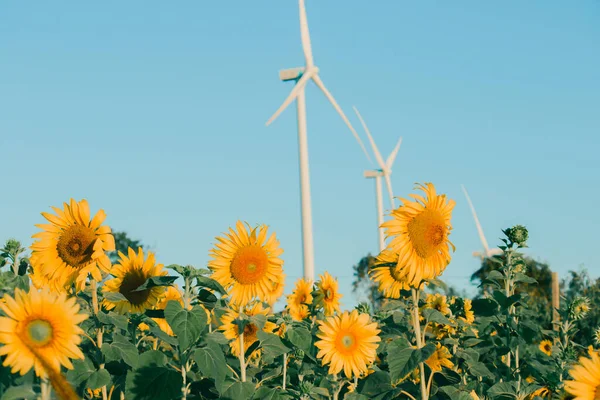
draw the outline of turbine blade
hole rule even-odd
[[[311,46],[310,37],[306,15],[305,0],[299,0],[299,10],[300,22],[301,40],[306,62],[306,67],[310,67],[314,65]]]
[[[391,179],[390,175],[388,173],[384,172],[384,176],[390,199],[390,202],[392,209],[395,209],[395,203],[394,199],[392,186]]]
[[[363,151],[367,157],[370,162],[371,158],[368,153],[362,141],[357,133],[344,113],[331,94],[327,89],[317,73],[312,78],[316,85],[320,88],[344,121],[353,134],[356,139],[359,143]]]
[[[386,168],[389,170],[391,170],[391,168],[394,162],[401,145],[402,141],[402,137],[400,137],[398,142],[396,146],[386,161]]]
[[[358,111],[356,107],[353,107],[353,108],[359,119],[364,129],[367,134],[368,138],[375,155],[377,161],[380,167],[384,172],[385,174],[386,166],[382,157],[368,128],[360,113]]]
[[[461,186],[464,193],[471,210],[472,214],[474,218],[480,239],[485,251],[485,255],[489,254],[489,247],[485,237],[480,223],[473,205],[466,189],[463,184]]]
[[[303,75],[298,81],[288,96],[282,104],[266,123],[266,126],[269,126],[281,113],[296,97],[301,89],[302,90],[308,81],[314,73],[314,69],[307,69]]]

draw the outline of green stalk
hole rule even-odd
[[[420,325],[419,318],[419,313],[418,304],[419,298],[418,293],[416,289],[412,288],[413,310],[413,328],[414,328],[417,346],[420,350],[424,345],[424,340],[422,341]],[[419,365],[421,377],[420,381],[421,391],[421,400],[428,400],[428,394],[426,386],[424,363],[420,361]]]

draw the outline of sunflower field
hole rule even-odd
[[[561,301],[549,330],[537,323],[525,289],[535,285],[521,252],[528,240],[527,228],[519,225],[504,230],[500,254],[488,260],[496,266],[484,276],[485,292],[474,299],[442,295],[438,290],[445,270],[452,267],[451,218],[455,201],[437,193],[433,183],[416,186],[420,192],[409,195],[384,223],[388,244],[368,273],[384,299],[376,310],[363,303],[343,312],[337,279],[325,271],[315,283],[299,279],[292,288],[284,288],[285,270],[280,243],[266,225],[250,225],[239,221],[215,239],[208,266],[162,265],[151,251],[131,247],[112,261],[108,253],[115,251],[115,240],[103,209],[92,215],[87,200],[72,200],[42,217],[29,252],[13,239],[1,250],[0,353],[2,360],[0,379],[1,400],[31,399],[162,399],[307,399],[388,400],[559,399],[600,400],[600,355],[593,346],[586,347],[576,342],[577,325],[590,314],[590,299],[581,296]],[[286,308],[275,313],[275,304],[284,299]]]

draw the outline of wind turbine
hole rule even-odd
[[[503,252],[498,248],[490,249],[488,245],[487,241],[485,237],[474,207],[466,189],[464,185],[461,185],[462,189],[464,193],[474,218],[475,222],[481,242],[483,246],[483,252],[476,251],[472,253],[474,257],[481,258],[482,262],[486,258],[501,254]]]
[[[305,60],[305,67],[294,68],[280,71],[279,77],[283,81],[294,81],[295,85],[283,103],[265,124],[269,126],[295,99],[297,108],[297,116],[300,172],[302,225],[303,260],[304,278],[308,280],[314,280],[314,250],[312,232],[312,216],[311,205],[307,135],[306,130],[306,118],[305,87],[309,80],[313,81],[324,94],[343,120],[359,143],[366,155],[370,159],[366,149],[360,138],[348,119],[334,98],[325,86],[318,74],[320,69],[314,65],[304,0],[299,0],[299,12],[301,39]]]
[[[400,137],[398,142],[386,161],[384,162],[382,157],[368,128],[362,117],[356,107],[353,107],[363,127],[367,134],[380,169],[372,170],[368,170],[364,172],[365,178],[375,178],[376,186],[377,213],[379,246],[380,252],[385,249],[384,234],[384,230],[381,226],[383,223],[383,204],[381,184],[381,177],[384,177],[388,191],[391,208],[395,209],[395,203],[393,195],[393,191],[391,181],[392,166],[402,143],[402,137]]]

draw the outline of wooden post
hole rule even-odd
[[[552,305],[553,313],[552,320],[554,324],[553,328],[556,332],[558,329],[558,325],[555,323],[559,322],[559,315],[558,311],[560,304],[560,293],[558,273],[556,272],[552,272]]]

